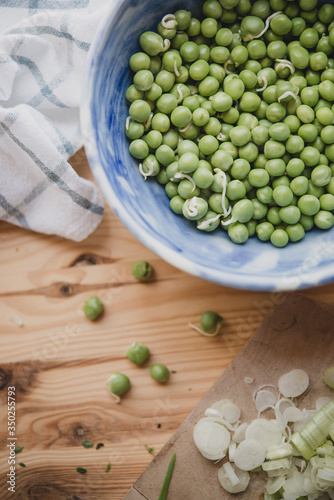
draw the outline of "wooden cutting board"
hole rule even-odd
[[[299,408],[313,408],[317,398],[321,396],[334,397],[334,392],[323,383],[322,374],[327,367],[334,364],[334,307],[314,301],[298,294],[287,294],[275,311],[267,318],[251,339],[175,433],[126,495],[124,500],[157,500],[171,455],[176,451],[176,460],[168,495],[169,500],[216,500],[238,498],[239,500],[260,499],[265,485],[265,476],[257,473],[253,475],[248,490],[236,496],[225,492],[218,482],[217,473],[222,463],[216,464],[202,457],[193,444],[192,435],[194,424],[204,416],[205,409],[218,399],[230,398],[242,409],[242,421],[249,422],[258,416],[252,398],[254,390],[263,384],[277,384],[278,378],[284,373],[296,368],[304,369],[310,376],[309,389],[297,399]],[[253,377],[255,381],[251,384],[245,383],[244,377]],[[273,414],[267,413],[269,419]]]

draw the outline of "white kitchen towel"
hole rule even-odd
[[[83,240],[97,227],[103,215],[103,200],[99,191],[93,183],[79,176],[66,160],[82,146],[79,117],[80,95],[87,56],[93,37],[106,12],[106,2],[102,0],[0,0],[0,219],[41,233],[54,234],[77,241]]]

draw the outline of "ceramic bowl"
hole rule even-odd
[[[127,87],[132,83],[128,63],[130,56],[138,50],[138,40],[141,33],[148,30],[154,30],[163,16],[180,8],[179,0],[125,0],[114,3],[91,47],[84,85],[81,114],[85,148],[90,165],[97,182],[111,208],[129,230],[146,246],[169,263],[200,278],[223,285],[245,289],[269,291],[295,290],[324,284],[334,280],[334,229],[326,231],[311,230],[301,242],[288,244],[285,248],[279,249],[254,237],[242,245],[232,243],[224,231],[219,229],[212,233],[201,232],[190,222],[170,210],[169,201],[163,187],[153,179],[144,180],[138,170],[138,162],[129,155],[128,148],[129,144],[124,132],[128,108],[124,97]],[[192,11],[195,16],[199,16],[202,2],[191,0],[182,0],[182,7]]]

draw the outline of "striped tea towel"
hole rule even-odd
[[[1,0],[0,5],[0,219],[41,233],[54,234],[77,241],[83,240],[96,228],[103,214],[103,198],[93,183],[78,176],[67,161],[82,145],[79,121],[80,94],[86,58],[91,42],[105,11],[104,0]]]

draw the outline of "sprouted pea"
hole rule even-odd
[[[210,337],[217,336],[222,326],[224,320],[222,316],[215,312],[211,311],[207,311],[202,314],[200,321],[200,327],[197,326],[189,322],[190,327],[202,335]]]
[[[153,269],[151,265],[146,261],[142,260],[138,261],[136,261],[132,266],[132,273],[135,278],[139,280],[145,280],[150,278],[152,274]]]
[[[104,311],[104,307],[103,303],[100,298],[96,296],[93,296],[86,300],[86,301],[83,308],[85,316],[91,320],[95,320],[99,317],[101,316]]]
[[[108,388],[116,402],[116,403],[120,403],[121,399],[120,396],[121,396],[130,389],[130,381],[128,377],[124,374],[117,372],[112,372],[106,382]]]
[[[129,348],[126,353],[127,356],[129,360],[136,364],[140,365],[146,362],[149,357],[150,353],[148,347],[142,343],[133,342],[133,343]]]
[[[160,383],[164,383],[168,380],[169,376],[169,372],[168,368],[164,365],[156,363],[151,366],[150,370],[150,374],[153,379]]]
[[[333,54],[334,38],[332,14],[323,14],[334,10],[328,3],[317,10],[318,0],[300,0],[285,7],[285,0],[275,0],[254,2],[235,0],[208,0],[203,4],[203,20],[192,17],[191,11],[181,10],[165,15],[157,27],[157,32],[147,31],[139,39],[140,51],[132,55],[129,62],[133,80],[125,95],[129,106],[129,115],[125,122],[130,154],[138,160],[139,172],[144,178],[155,177],[165,188],[172,211],[193,222],[196,228],[207,233],[222,229],[234,244],[245,244],[253,236],[279,248],[300,241],[313,226],[325,231],[334,226],[334,212],[327,198],[334,195],[333,165],[334,161],[334,133],[332,104],[334,100]],[[284,125],[287,130],[273,135],[268,129],[275,124]],[[192,143],[194,147],[181,153],[177,145],[183,142]],[[139,279],[147,279],[145,267],[143,273],[135,276]],[[284,218],[272,217],[277,209]]]

